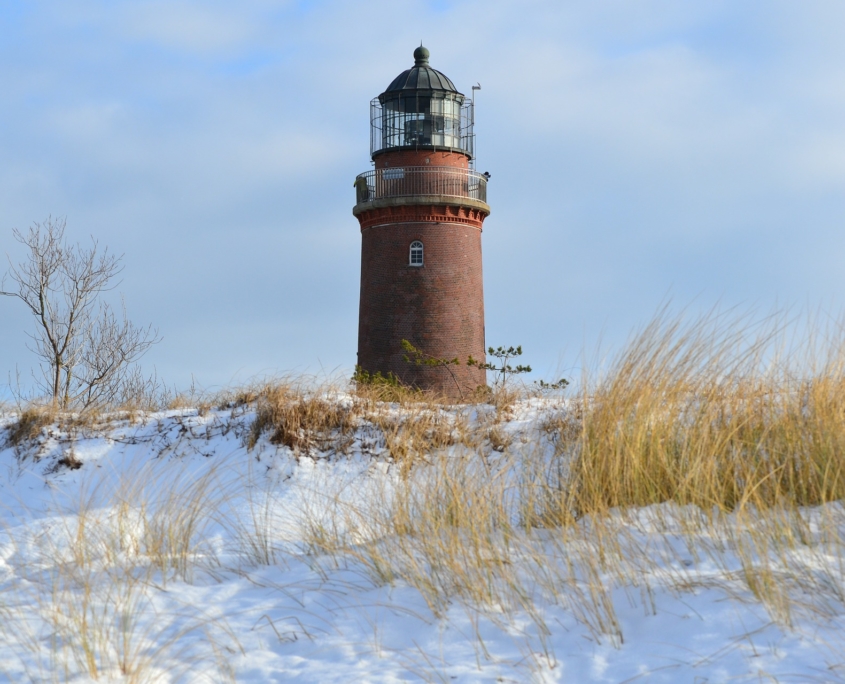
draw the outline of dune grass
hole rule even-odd
[[[164,614],[157,602],[171,581],[192,582],[195,570],[205,573],[217,565],[202,532],[208,516],[220,503],[222,492],[214,486],[214,470],[194,479],[187,475],[163,480],[147,465],[125,474],[111,491],[104,491],[94,483],[83,485],[75,501],[58,507],[43,525],[31,523],[21,531],[9,532],[11,540],[22,549],[8,561],[15,570],[14,581],[4,583],[0,592],[0,633],[7,644],[15,644],[29,681],[62,682],[85,678],[139,682],[176,681],[185,676],[194,681],[233,681],[233,674],[220,653],[240,649],[238,640],[223,620],[188,604]]]
[[[376,428],[393,463],[400,465],[396,480],[382,480],[360,503],[321,491],[334,517],[331,525],[303,520],[311,549],[362,564],[376,582],[406,581],[419,589],[437,614],[458,597],[469,606],[526,611],[536,617],[539,635],[547,629],[535,607],[544,601],[564,601],[598,638],[623,639],[610,596],[610,586],[635,586],[647,597],[655,584],[672,588],[695,586],[698,581],[680,562],[681,556],[708,559],[724,570],[720,580],[726,593],[748,592],[765,605],[774,620],[789,627],[796,616],[831,614],[833,604],[843,608],[842,499],[845,488],[845,356],[840,326],[798,341],[780,316],[752,326],[745,319],[713,313],[687,323],[663,312],[600,370],[587,370],[565,408],[552,409],[525,434],[502,429],[503,414],[512,408],[452,407],[445,421],[442,405],[416,403],[399,415],[362,409],[358,419]],[[668,529],[660,548],[642,546],[639,532]]]
[[[274,490],[250,469],[236,485],[218,483],[212,466],[206,475],[160,483],[151,465],[107,497],[111,517],[103,521],[83,500],[49,553],[63,559],[53,574],[28,572],[40,610],[56,634],[50,653],[69,671],[119,671],[140,681],[180,648],[183,634],[202,628],[229,640],[224,625],[198,618],[151,633],[149,588],[192,579],[194,571],[226,572],[204,538],[207,521],[223,522],[244,566],[282,564],[292,541],[305,555],[359,570],[376,585],[403,583],[418,589],[434,615],[444,617],[456,606],[506,625],[515,615],[528,616],[526,662],[549,668],[555,661],[543,605],[563,605],[597,640],[620,644],[626,639],[614,606],[613,589],[625,586],[650,611],[656,589],[681,593],[715,585],[730,599],[761,601],[774,621],[789,628],[799,620],[822,620],[845,610],[845,526],[845,335],[838,325],[797,338],[781,316],[750,326],[747,319],[714,313],[689,321],[663,312],[604,364],[589,364],[569,396],[539,399],[510,386],[483,403],[455,405],[402,387],[343,386],[286,379],[203,398],[198,413],[218,410],[223,431],[253,411],[242,437],[246,449],[282,448],[298,459],[371,458],[374,470],[356,483],[326,482],[306,496],[293,521],[297,533],[282,538]],[[7,439],[19,445],[36,438],[54,417],[33,411],[7,430]],[[695,568],[704,560],[721,570],[704,578]],[[245,491],[247,504],[236,511],[228,504]]]
[[[777,318],[752,331],[713,313],[684,328],[679,321],[661,317],[645,328],[598,379],[587,376],[582,384],[580,431],[574,441],[561,441],[561,452],[577,454],[567,489],[567,508],[572,514],[594,513],[617,507],[641,506],[668,501],[725,511],[820,505],[841,499],[845,493],[845,357],[842,330],[786,345],[787,332]]]

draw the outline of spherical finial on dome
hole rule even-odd
[[[422,46],[422,44],[414,51],[413,55],[415,60],[415,66],[428,66],[428,63],[430,54],[429,50]]]

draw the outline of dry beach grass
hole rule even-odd
[[[43,665],[31,678],[61,681],[119,671],[134,681],[168,680],[161,663],[200,658],[223,677],[235,678],[222,655],[242,648],[224,616],[185,612],[162,620],[154,597],[172,581],[207,580],[306,558],[320,574],[350,568],[375,586],[400,585],[417,589],[433,615],[444,619],[459,606],[476,626],[483,618],[516,630],[525,650],[520,667],[533,674],[556,666],[546,605],[561,605],[597,641],[621,645],[626,638],[613,592],[621,587],[647,610],[656,611],[656,591],[681,593],[716,587],[730,600],[761,602],[773,620],[788,629],[800,623],[826,620],[845,611],[842,496],[845,489],[845,337],[838,326],[794,342],[780,316],[750,327],[746,320],[713,313],[688,324],[663,312],[610,361],[584,372],[571,397],[540,397],[506,388],[489,403],[456,405],[403,388],[364,385],[355,389],[294,379],[272,381],[191,402],[214,415],[217,431],[234,430],[256,462],[280,448],[301,462],[357,458],[369,461],[369,474],[354,481],[328,479],[301,496],[301,505],[281,520],[274,483],[262,479],[257,465],[235,477],[220,477],[219,464],[163,482],[152,459],[105,492],[96,508],[83,496],[38,543],[55,562],[20,570],[21,581],[0,585],[4,629],[24,634],[31,623],[16,610],[25,594],[52,631],[52,638],[18,638],[19,648],[32,650]],[[73,439],[74,421],[31,408],[9,421],[4,437],[26,460],[40,453],[23,447],[42,438],[49,425]],[[445,676],[430,653],[407,655],[420,677],[434,682]],[[100,429],[119,413],[105,411],[84,429]],[[206,528],[213,521],[227,532],[213,545]],[[476,658],[486,658],[482,629],[476,629]],[[183,421],[179,439],[203,437]],[[200,631],[211,648],[201,649],[192,638]],[[824,681],[843,677],[834,667]]]

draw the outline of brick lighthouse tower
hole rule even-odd
[[[486,383],[485,371],[466,364],[468,357],[485,361],[485,339],[481,243],[482,223],[491,210],[486,202],[487,177],[474,171],[473,101],[459,92],[449,78],[429,66],[429,51],[421,46],[414,51],[415,65],[395,78],[384,92],[371,101],[371,155],[375,168],[356,177],[357,202],[352,212],[360,222],[362,240],[358,351],[358,366],[368,373],[394,374],[407,384],[458,398]],[[408,362],[401,342],[405,339],[431,359],[460,360],[459,365],[418,365]]]

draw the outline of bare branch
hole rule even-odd
[[[78,244],[68,245],[64,238],[65,220],[48,218],[44,223],[34,223],[25,234],[15,228],[13,235],[29,252],[28,257],[18,265],[12,263],[0,287],[0,294],[19,298],[32,314],[36,322],[35,331],[29,334],[32,344],[29,348],[39,357],[44,382],[41,386],[59,407],[86,406],[114,401],[131,365],[159,340],[157,332],[150,327],[140,328],[129,322],[122,306],[120,321],[106,304],[98,303],[100,294],[117,286],[113,279],[122,271],[121,256],[110,254],[107,248],[100,250],[96,240],[87,248]],[[14,286],[8,290],[4,289],[7,277]]]

